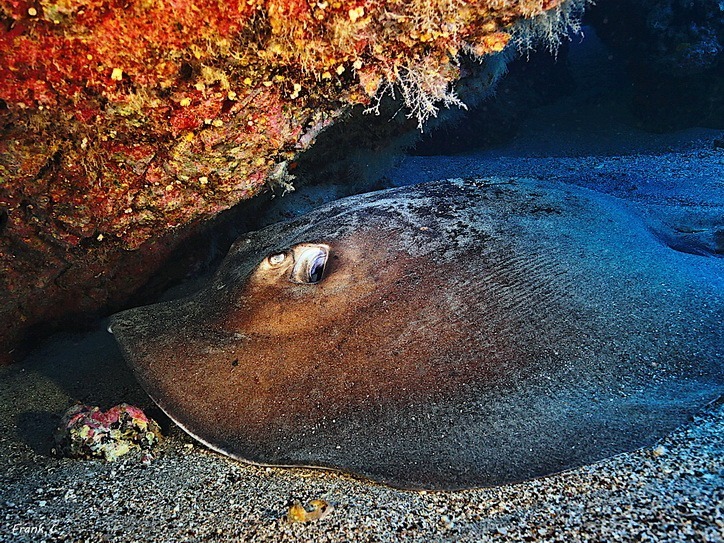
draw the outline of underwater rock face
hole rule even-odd
[[[396,87],[420,124],[442,105],[459,103],[449,85],[460,76],[456,58],[465,52],[480,59],[541,32],[554,42],[582,3],[578,0],[533,0],[508,4],[483,0],[463,4],[432,1],[303,2],[295,0],[160,2],[134,0],[130,2],[0,0],[0,286],[5,294],[0,319],[1,358],[29,326],[71,313],[82,314],[121,302],[151,276],[166,256],[202,221],[262,191],[267,183],[287,187],[294,158],[314,143],[316,135],[356,104],[374,107],[376,100]]]
[[[724,98],[721,90],[724,81],[724,4],[720,0],[602,0],[592,7],[588,15],[599,36],[626,61],[629,73],[634,83],[634,110],[654,130],[669,130],[692,126],[708,126],[718,128],[724,127]],[[674,121],[662,122],[659,117],[673,117]]]
[[[403,488],[452,489],[502,484],[554,473],[653,443],[724,391],[724,343],[720,330],[724,307],[724,276],[721,259],[683,253],[668,246],[643,220],[620,201],[588,190],[531,180],[470,179],[435,182],[338,200],[292,221],[274,225],[239,239],[209,286],[189,298],[128,310],[113,317],[111,328],[143,388],[179,426],[211,448],[250,463],[335,468]]]
[[[637,58],[640,65],[647,66],[652,73],[667,74],[676,77],[688,76],[715,68],[720,62],[724,46],[724,7],[719,0],[603,0],[589,12],[600,36],[619,48],[628,50],[631,57]]]

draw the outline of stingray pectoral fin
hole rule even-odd
[[[203,292],[195,297],[127,310],[112,316],[110,327],[137,379],[152,399],[175,421],[183,427],[191,429],[209,422],[198,414],[214,411],[213,401],[220,398],[205,392],[215,377],[206,370],[207,359],[219,353],[232,369],[235,361],[234,353],[242,341],[240,336],[226,331],[212,324],[213,317],[207,310],[208,306],[200,301],[208,299],[207,293]]]
[[[233,305],[223,292],[203,291],[191,298],[128,310],[112,316],[111,329],[139,382],[149,395],[172,420],[189,434],[212,449],[250,463],[262,465],[300,465],[297,459],[285,457],[286,449],[279,447],[279,434],[272,431],[282,429],[284,436],[297,432],[296,422],[288,420],[294,411],[294,405],[286,402],[278,386],[268,382],[274,374],[273,368],[260,378],[254,370],[260,361],[254,360],[255,340],[243,333],[226,329],[221,323],[228,319],[228,308]],[[313,462],[309,465],[325,467]]]
[[[662,243],[630,209],[613,199],[586,190],[532,181],[493,183],[457,180],[392,190],[341,200],[288,223],[267,228],[234,247],[208,288],[189,298],[126,311],[112,318],[112,329],[144,389],[174,421],[211,448],[250,462],[271,465],[317,466],[345,471],[404,488],[451,489],[502,484],[557,472],[654,443],[724,391],[722,317],[724,313],[723,260],[682,253]]]

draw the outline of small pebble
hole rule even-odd
[[[658,458],[666,454],[669,451],[662,445],[657,445],[652,451],[653,456]]]

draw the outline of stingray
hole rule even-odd
[[[397,487],[413,489],[457,489],[510,483],[559,472],[654,443],[724,392],[722,317],[724,313],[723,259],[681,253],[666,245],[624,202],[585,189],[530,180],[449,180],[370,193],[335,201],[291,221],[273,225],[238,239],[211,281],[191,297],[124,311],[112,317],[112,330],[144,390],[180,427],[211,449],[259,465],[317,467],[338,470]]]

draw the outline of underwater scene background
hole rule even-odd
[[[215,453],[189,437],[160,411],[139,385],[107,327],[103,310],[76,322],[63,322],[33,333],[20,361],[0,370],[0,541],[345,541],[724,541],[724,407],[719,397],[657,444],[558,474],[505,486],[452,492],[401,491],[347,475],[323,471],[247,465]],[[300,155],[294,164],[294,192],[280,187],[225,212],[173,252],[150,281],[112,309],[145,305],[193,294],[208,282],[236,238],[266,226],[299,217],[324,204],[354,194],[447,179],[535,180],[588,190],[597,198],[610,198],[646,224],[660,246],[685,256],[691,285],[702,279],[715,294],[707,301],[712,327],[706,341],[715,347],[711,367],[720,367],[718,384],[706,394],[715,399],[724,389],[724,102],[723,72],[724,14],[719,1],[602,1],[588,8],[580,32],[563,41],[555,53],[540,45],[509,62],[493,93],[482,98],[474,74],[491,68],[471,60],[462,63],[473,76],[460,82],[457,92],[468,109],[450,105],[420,131],[397,102],[383,102],[379,117],[354,109],[346,120],[317,135],[315,145]],[[129,453],[114,461],[60,458],[52,454],[53,434],[67,408],[77,402],[106,409],[122,403],[138,406],[158,421],[164,436],[160,451],[150,460]],[[296,500],[306,506],[315,499],[334,506],[320,521],[289,523],[286,513]]]

